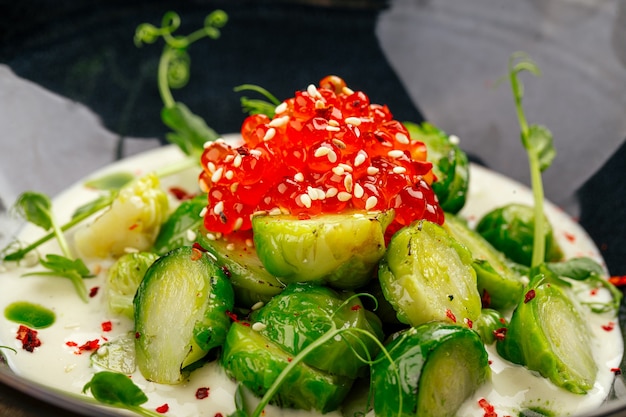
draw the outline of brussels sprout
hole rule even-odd
[[[484,344],[489,345],[495,342],[499,338],[504,337],[506,333],[508,324],[502,314],[497,310],[485,308],[482,311],[477,321],[473,323],[473,328],[479,335],[483,341]]]
[[[428,221],[420,221],[398,231],[392,238],[385,255],[381,261],[379,269],[379,277],[385,298],[393,305],[401,322],[416,326],[432,320],[463,323],[469,321],[474,322],[481,313],[481,299],[477,287],[476,274],[472,266],[472,256],[468,249],[459,243],[442,227]]]
[[[283,289],[284,285],[272,275],[266,271],[258,257],[250,235],[246,232],[233,232],[227,237],[217,238],[212,234],[208,234],[203,224],[203,219],[200,214],[207,204],[207,196],[203,194],[182,202],[163,225],[154,245],[154,251],[163,254],[178,247],[189,245],[195,241],[217,259],[217,263],[224,267],[232,284],[235,295],[236,305],[243,307],[250,307],[259,301],[266,302]]]
[[[476,230],[497,249],[504,253],[510,259],[525,266],[531,266],[534,236],[534,211],[532,207],[521,204],[510,204],[490,211],[477,224]],[[554,238],[552,228],[547,218],[545,219],[546,231],[545,235],[546,245],[545,260],[551,262],[561,260],[563,256],[563,252]]]
[[[136,253],[127,253],[118,258],[108,271],[106,282],[106,292],[109,309],[114,313],[123,315],[132,319],[134,316],[133,300],[138,287],[147,269],[158,257],[158,255],[150,252],[138,252]]]
[[[259,397],[265,394],[280,374],[292,360],[293,356],[284,351],[277,345],[268,340],[246,323],[235,322],[231,327],[224,345],[221,357],[221,362],[228,375],[235,379],[243,384]],[[307,410],[314,409],[324,413],[337,409],[348,393],[353,383],[352,378],[330,374],[301,363],[290,371],[271,402],[282,407],[303,409]]]
[[[168,216],[169,202],[167,195],[160,187],[160,183],[156,174],[152,173],[138,178],[129,184],[122,188],[108,210],[104,212],[89,225],[75,232],[75,245],[81,257],[86,258],[104,258],[110,256],[116,257],[128,252],[128,248],[140,251],[148,251],[152,246],[159,232],[161,225]]]
[[[478,289],[483,301],[483,306],[502,310],[515,306],[524,288],[524,284],[521,277],[509,266],[508,261],[503,254],[499,252],[484,238],[480,234],[473,230],[461,219],[447,212],[444,226],[453,237],[461,243],[468,247],[474,258],[473,266],[477,276]]]
[[[469,183],[469,166],[468,157],[458,145],[443,131],[431,124],[427,123],[417,124],[404,122],[413,140],[417,140],[424,143],[427,148],[427,160],[433,164],[433,171],[437,178],[432,187],[438,198],[440,205],[445,212],[456,213],[462,209],[465,204]]]
[[[523,365],[549,379],[556,385],[577,394],[586,394],[594,385],[597,369],[590,344],[591,336],[588,327],[568,294],[557,283],[559,279],[551,274],[547,268],[542,268],[541,272],[533,278],[512,316],[505,337],[496,344],[498,353],[504,358],[514,363]]]
[[[337,292],[329,288],[309,283],[303,284],[291,284],[280,294],[263,307],[250,315],[250,321],[254,323],[258,322],[263,324],[263,329],[259,331],[264,337],[276,344],[289,354],[295,356],[329,330],[333,322],[337,328],[352,328],[364,330],[376,336],[380,341],[383,337],[382,325],[377,317],[365,310],[357,297],[351,298],[347,306],[342,306],[349,294]],[[378,345],[370,338],[351,333],[338,340],[333,339],[315,349],[315,353],[304,358],[304,363],[330,373],[354,378],[365,364],[360,358],[374,357],[378,352]]]
[[[372,366],[371,377],[375,415],[381,417],[399,416],[404,417],[452,417],[460,407],[490,375],[488,355],[480,338],[476,332],[467,328],[439,322],[431,322],[409,329],[396,336],[386,348],[394,364],[382,352]]]
[[[137,366],[146,379],[159,383],[172,384],[181,382],[181,370],[205,356],[208,351],[222,344],[230,325],[230,319],[226,313],[233,309],[234,299],[232,287],[222,270],[210,257],[191,247],[180,247],[161,257],[149,267],[138,289],[134,302],[135,318]]]
[[[313,281],[325,282],[336,288],[351,289],[364,285],[370,280],[378,262],[385,252],[384,232],[393,217],[393,212],[364,213],[359,212],[321,215],[306,219],[285,215],[267,215],[255,216],[252,221],[254,240],[258,255],[266,269],[285,283]]]

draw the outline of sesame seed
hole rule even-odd
[[[315,157],[320,157],[328,155],[332,150],[331,148],[323,146],[319,146],[321,147],[317,148],[314,154]]]
[[[345,169],[341,166],[339,165],[337,166],[336,166],[331,169],[334,174],[340,176],[344,174],[345,173]]]
[[[346,86],[345,85],[342,89],[342,93],[347,94],[345,95],[350,95],[354,93],[354,91],[348,87]]]
[[[331,187],[326,191],[325,196],[327,198],[331,198],[337,195],[338,193],[338,189],[334,187]]]
[[[353,196],[349,193],[344,191],[342,191],[337,194],[337,199],[340,201],[344,202],[349,201],[352,197]]]
[[[307,87],[307,92],[311,97],[318,98],[322,98],[322,97],[315,85],[311,84]]]
[[[233,167],[238,168],[241,166],[243,159],[241,155],[239,154],[237,154],[233,161]]]
[[[335,132],[339,132],[341,130],[340,127],[336,126],[328,125],[326,127],[326,131]]]
[[[219,201],[219,202],[215,204],[214,209],[214,213],[218,214],[218,215],[223,212],[224,208],[224,204],[223,201]]]
[[[353,186],[353,179],[351,174],[347,174],[344,179],[344,186],[347,192],[352,192]]]
[[[207,141],[203,143],[203,149],[205,149],[209,148],[212,144],[214,142],[210,141]]]
[[[229,163],[234,160],[235,156],[231,154],[227,155],[224,159],[224,163]]]
[[[217,262],[218,260],[217,258],[213,253],[209,252],[204,252],[206,255],[207,256],[213,260],[213,261]]]
[[[328,124],[331,126],[339,127],[337,126],[339,126],[339,122],[337,120],[331,119],[332,120],[328,120]]]
[[[248,237],[245,241],[246,246],[250,248],[254,247],[254,243],[253,239],[249,238]]]
[[[367,158],[367,154],[365,152],[361,151],[359,151],[356,156],[354,162],[354,166],[357,167],[361,165],[365,162]]]
[[[303,182],[304,180],[304,176],[302,172],[299,172],[294,175],[294,180],[298,182]]]
[[[355,126],[360,126],[360,125],[362,122],[360,118],[356,117],[348,117],[346,118],[345,119],[345,123]]]
[[[356,137],[360,139],[361,133],[359,128],[355,126],[353,130]]]
[[[229,251],[233,251],[235,249],[235,245],[233,243],[229,243],[228,245],[227,243],[226,249]]]
[[[213,142],[220,144],[221,144],[225,143],[225,139],[221,137],[219,138],[218,138]]]
[[[271,127],[280,127],[284,126],[288,123],[290,119],[288,115],[286,115],[273,119],[268,125]]]
[[[322,109],[326,108],[326,104],[321,100],[316,100],[315,104],[315,108],[318,109]]]
[[[250,149],[249,152],[252,155],[256,157],[258,157],[262,156],[262,152],[260,150],[256,149]]]
[[[335,138],[331,140],[335,146],[340,149],[346,149],[346,144],[342,141],[338,139]]]
[[[235,222],[233,228],[235,231],[238,230],[242,227],[243,223],[243,219],[242,217],[238,217]]]
[[[318,195],[316,189],[312,188],[314,187],[309,186],[308,188],[307,186],[307,194],[313,202],[314,201],[318,199]]]
[[[251,328],[255,331],[260,331],[264,330],[267,326],[267,325],[261,322],[256,322],[252,324]]]
[[[211,173],[215,172],[216,168],[215,164],[212,162],[208,162],[207,167]]]
[[[327,157],[330,163],[334,163],[338,160],[337,155],[332,149],[327,155]]]
[[[450,135],[448,139],[451,144],[455,145],[459,145],[460,141],[460,138],[458,136],[454,135]]]
[[[319,200],[324,200],[326,198],[326,194],[325,193],[322,189],[316,188],[314,189],[317,194],[318,201]]]
[[[350,165],[342,163],[338,163],[340,164],[336,165],[344,169],[344,171],[349,172],[353,172],[353,168]]]
[[[218,182],[222,177],[223,172],[223,168],[221,167],[214,172],[211,178],[211,181],[214,183]]]
[[[232,183],[230,187],[230,191],[233,193],[235,193],[236,192],[239,185],[239,182],[234,182],[236,183]]]
[[[259,216],[268,214],[269,213],[265,210],[257,210],[252,213],[252,216]]]
[[[378,201],[377,197],[373,196],[371,196],[366,200],[365,209],[368,210],[369,210],[373,208],[377,205]]]
[[[125,253],[137,253],[140,251],[136,248],[132,247],[125,247],[124,250]]]
[[[373,176],[378,174],[380,170],[377,168],[373,166],[369,166],[367,169],[367,174]]]
[[[308,194],[301,194],[299,197],[301,204],[307,208],[310,208],[312,203],[311,199]]]
[[[269,211],[269,215],[274,216],[282,214],[282,212],[280,208],[276,207]]]
[[[396,132],[395,138],[398,142],[405,145],[410,143],[410,141],[408,137],[404,133],[400,132],[398,132],[397,134]]]
[[[283,182],[282,182],[278,185],[277,189],[280,194],[284,194],[286,192],[287,188],[286,184]]]
[[[270,140],[275,136],[276,132],[275,128],[271,127],[270,127],[266,132],[263,138],[263,141],[268,141]]]
[[[202,178],[198,183],[199,186],[202,192],[207,193],[208,193],[209,189],[209,187],[206,182]]]
[[[207,239],[213,241],[217,240],[217,238],[215,234],[209,232],[207,233],[206,234]]]
[[[234,176],[234,172],[232,170],[228,170],[224,175],[225,178],[229,180],[232,180]]]
[[[287,110],[288,106],[289,105],[285,102],[280,103],[275,109],[275,114],[279,114],[282,113]]]
[[[195,240],[197,236],[195,232],[193,230],[189,229],[186,232],[186,236],[188,241],[195,241]]]
[[[250,309],[253,311],[259,310],[261,308],[266,304],[262,301],[259,301],[252,305]]]
[[[208,207],[205,206],[200,212],[199,215],[199,217],[205,217],[205,215],[206,215],[208,211]]]
[[[364,193],[364,190],[361,185],[357,183],[354,187],[354,195],[356,198],[360,198],[363,197]]]
[[[405,167],[400,166],[396,166],[391,170],[396,174],[403,174],[407,171]]]
[[[221,239],[222,238],[222,234],[223,233],[220,232],[216,233],[216,237],[217,239]]]
[[[404,154],[405,153],[401,150],[390,150],[387,155],[391,158],[399,158],[403,156]]]

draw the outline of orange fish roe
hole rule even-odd
[[[221,140],[208,143],[201,158],[203,170],[198,178],[201,188],[208,193],[208,203],[203,220],[208,231],[225,234],[251,228],[251,216],[256,212],[287,213],[304,218],[325,213],[336,213],[348,210],[380,211],[394,209],[396,218],[389,229],[394,231],[416,220],[424,219],[440,224],[444,221],[443,212],[431,187],[434,177],[431,163],[426,161],[426,146],[421,142],[412,140],[403,124],[394,119],[386,106],[370,103],[369,97],[363,92],[350,90],[340,77],[328,76],[321,80],[319,87],[311,85],[305,90],[297,92],[278,106],[272,119],[265,115],[251,115],[244,120],[241,131],[244,144],[235,148]]]

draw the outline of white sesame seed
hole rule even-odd
[[[207,239],[213,241],[217,240],[217,238],[215,234],[208,232],[206,235]]]
[[[379,168],[373,166],[369,166],[367,169],[367,174],[373,176],[378,174],[380,170],[379,169]]]
[[[322,96],[319,92],[316,86],[312,84],[310,84],[307,88],[307,92],[311,97],[318,98],[322,98]]]
[[[223,172],[223,168],[221,167],[220,167],[213,173],[211,177],[211,181],[214,183],[218,182],[222,177]]]
[[[331,119],[332,120],[328,120],[328,124],[331,126],[339,127],[337,126],[339,126],[339,122],[337,120]]]
[[[351,174],[347,174],[344,178],[344,186],[347,192],[351,193],[353,188],[353,179]]]
[[[234,182],[236,183],[232,183],[230,187],[230,191],[233,193],[235,193],[236,192],[239,185],[239,182]]]
[[[344,149],[346,148],[346,144],[342,141],[339,139],[334,138],[332,141],[335,146],[340,149]]]
[[[186,232],[186,237],[188,241],[195,241],[195,240],[197,236],[195,232],[193,230],[189,229]]]
[[[266,132],[263,138],[263,141],[268,141],[275,137],[276,132],[275,128],[271,127],[266,131]]]
[[[353,131],[354,131],[355,136],[358,138],[360,138],[361,133],[359,128],[355,126]]]
[[[450,135],[448,139],[451,144],[455,145],[459,145],[460,141],[460,138],[458,136],[454,135]]]
[[[353,169],[350,165],[342,163],[338,163],[340,164],[336,165],[344,169],[345,172],[353,172]]]
[[[325,193],[322,189],[317,188],[313,189],[316,191],[318,200],[324,200],[326,198],[326,194]]]
[[[253,311],[259,310],[261,308],[266,304],[262,301],[259,301],[252,305],[250,309]]]
[[[215,204],[214,209],[214,213],[218,214],[218,215],[223,212],[224,208],[224,204],[223,201],[219,201],[219,202]]]
[[[301,204],[307,208],[310,208],[312,203],[311,199],[308,194],[301,194],[299,197]]]
[[[200,212],[199,215],[199,217],[205,217],[205,215],[206,215],[208,211],[208,207],[205,206]]]
[[[249,238],[248,237],[245,241],[246,246],[250,248],[254,247],[254,243],[253,239]]]
[[[326,191],[325,196],[327,198],[331,198],[337,195],[338,191],[338,189],[334,187],[331,187]]]
[[[258,210],[253,212],[252,216],[257,216],[264,215],[268,214],[266,210]]]
[[[352,197],[353,196],[349,193],[344,191],[342,191],[337,194],[337,199],[340,201],[344,202],[349,201]]]
[[[221,239],[222,238],[222,234],[223,233],[220,232],[216,233],[216,237],[217,239]]]
[[[326,131],[335,132],[339,132],[341,130],[340,127],[329,125],[326,126]]]
[[[203,149],[207,149],[208,148],[212,145],[213,141],[207,141],[203,143]]]
[[[396,166],[391,170],[396,174],[402,174],[406,173],[406,168],[401,166]]]
[[[312,188],[314,187],[309,186],[308,188],[307,186],[307,194],[313,202],[314,201],[318,199],[318,195],[316,189]]]
[[[327,156],[332,150],[331,148],[323,146],[319,146],[321,147],[317,148],[314,154],[315,157],[320,157]]]
[[[345,119],[345,123],[355,126],[360,126],[360,125],[362,122],[360,118],[356,117],[348,117]]]
[[[318,109],[322,109],[326,108],[326,104],[321,100],[316,100],[315,104],[315,108]]]
[[[278,105],[275,109],[275,114],[279,114],[282,113],[287,110],[288,106],[287,102],[282,102],[282,103]]]
[[[392,150],[388,152],[388,156],[391,158],[399,158],[403,156],[404,154],[405,153],[401,150]]]
[[[225,178],[229,180],[232,180],[234,176],[234,172],[232,170],[228,170],[224,175]]]
[[[369,210],[373,208],[377,205],[378,201],[377,197],[373,196],[371,196],[366,200],[365,209],[368,210]]]
[[[233,226],[233,228],[235,231],[240,229],[242,227],[243,223],[243,219],[242,217],[238,217],[235,222]]]
[[[282,212],[280,208],[276,207],[269,211],[269,215],[274,216],[282,214]]]
[[[348,87],[346,86],[345,85],[342,89],[342,93],[347,94],[345,95],[350,95],[354,93],[354,91]]]
[[[242,157],[240,154],[237,154],[233,161],[233,167],[238,168],[241,166],[243,158]]]
[[[207,166],[209,170],[211,173],[215,172],[216,168],[215,164],[212,162],[208,162]]]
[[[256,157],[258,157],[262,156],[262,152],[260,150],[256,149],[250,149],[249,152],[252,155]]]
[[[331,169],[334,174],[340,176],[344,174],[345,173],[345,169],[341,166],[339,165],[337,166],[336,166]]]
[[[229,251],[233,251],[235,249],[235,245],[233,243],[229,243],[228,245],[227,243],[226,249]]]
[[[332,150],[327,155],[327,157],[330,163],[334,163],[336,162],[338,158],[336,153]]]
[[[229,163],[234,160],[235,156],[231,154],[227,155],[224,159],[224,163]]]
[[[356,156],[354,162],[354,166],[357,167],[361,165],[365,162],[367,158],[367,154],[365,152],[361,151],[359,151]]]
[[[268,125],[271,127],[275,127],[273,128],[285,126],[289,121],[290,119],[288,115],[286,115],[273,119]]]
[[[298,182],[303,182],[304,180],[304,176],[302,172],[299,172],[294,175],[294,180]]]
[[[251,328],[255,331],[261,331],[265,329],[266,329],[267,325],[261,322],[256,322],[252,324]]]
[[[221,144],[225,143],[225,139],[221,137],[219,138],[218,138],[213,142]]]
[[[410,143],[410,141],[408,137],[404,133],[400,132],[398,132],[397,134],[396,132],[395,138],[398,142],[405,145]]]
[[[208,193],[210,187],[209,187],[204,179],[200,179],[202,180],[199,180],[198,184],[202,192],[207,193]]]
[[[356,198],[360,198],[363,197],[364,193],[364,190],[361,185],[357,183],[357,184],[354,185],[354,195]]]

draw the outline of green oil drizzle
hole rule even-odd
[[[53,311],[40,305],[25,301],[18,301],[8,305],[5,309],[4,314],[7,319],[27,326],[36,329],[45,328],[51,326],[54,322],[56,317]]]

